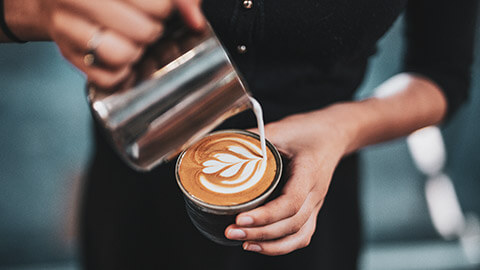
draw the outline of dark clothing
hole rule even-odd
[[[365,73],[368,58],[375,52],[377,42],[406,8],[407,35],[406,70],[418,73],[433,79],[445,92],[449,105],[449,113],[453,112],[467,96],[473,47],[474,20],[477,0],[450,1],[436,0],[390,0],[351,1],[343,0],[255,0],[251,9],[244,8],[241,0],[203,0],[205,13],[245,78],[253,95],[263,105],[266,122],[274,121],[291,114],[319,109],[335,102],[351,100]],[[352,155],[342,160],[334,175],[330,189],[318,218],[316,231],[309,247],[278,257],[270,257],[242,251],[239,247],[223,247],[207,240],[195,229],[186,215],[182,196],[174,178],[174,163],[163,165],[148,173],[138,173],[126,167],[113,152],[97,130],[96,150],[85,192],[82,231],[85,262],[88,269],[144,269],[194,267],[201,269],[292,269],[301,265],[303,269],[355,269],[360,245],[360,231],[357,186],[357,155]],[[255,126],[254,114],[247,112],[230,119],[222,127],[246,128]],[[237,45],[246,45],[246,53],[237,52]]]

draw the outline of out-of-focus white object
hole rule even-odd
[[[440,235],[446,240],[458,239],[469,261],[474,264],[480,264],[480,219],[474,214],[469,214],[465,215],[462,211],[454,186],[451,179],[444,171],[446,160],[446,153],[445,146],[441,132],[439,128],[435,126],[431,126],[418,130],[407,137],[407,144],[413,160],[416,166],[427,178],[425,186],[425,191],[427,204],[430,215],[435,228]]]
[[[402,91],[402,90],[406,88],[408,84],[412,81],[412,76],[408,74],[400,74],[395,76],[394,76],[383,83],[374,90],[374,96],[378,98],[384,98],[395,94]]]
[[[429,177],[426,182],[425,189],[427,203],[430,215],[435,228],[442,237],[448,240],[456,239],[464,230],[465,226],[465,217],[464,217],[453,185],[450,178],[446,174],[441,174],[437,176]]]
[[[440,174],[444,167],[446,162],[446,152],[441,132],[438,127],[433,126],[429,126],[416,131],[407,137],[407,143],[411,154],[415,164],[422,173],[428,176],[434,176]]]

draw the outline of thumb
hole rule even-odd
[[[252,132],[256,134],[260,135],[259,129],[257,128],[249,128],[251,129],[246,129],[246,131]]]

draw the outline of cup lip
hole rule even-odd
[[[178,169],[185,153],[187,152],[189,148],[186,149],[178,156],[175,167],[175,175],[177,183],[179,187],[185,196],[204,211],[215,214],[226,215],[234,214],[252,209],[264,202],[273,192],[276,188],[280,181],[283,169],[283,165],[280,153],[273,144],[266,139],[267,147],[271,150],[277,164],[277,170],[274,179],[268,189],[260,195],[252,200],[240,204],[232,205],[216,205],[205,202],[188,193],[188,192],[183,186],[180,180]],[[202,139],[216,134],[229,133],[237,133],[253,137],[260,140],[260,136],[257,134],[250,131],[238,129],[227,129],[223,130],[220,130],[209,133],[201,138]]]

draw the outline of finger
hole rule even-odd
[[[102,32],[101,32],[98,45],[96,49],[96,56],[101,63],[110,67],[113,69],[120,69],[127,65],[130,65],[138,60],[143,51],[139,45],[135,44],[114,32],[107,30]],[[55,19],[55,23],[57,38],[68,42],[70,46],[74,47],[79,53],[84,54],[89,50],[88,45],[90,39],[99,31],[98,27],[91,23],[82,19],[76,15],[65,13],[60,13]]]
[[[310,243],[312,235],[315,231],[317,215],[318,211],[314,211],[302,228],[296,233],[276,240],[259,242],[255,241],[248,241],[244,242],[243,247],[246,250],[260,253],[265,255],[274,256],[282,255],[287,254],[295,250],[307,247]]]
[[[158,19],[164,20],[165,19],[169,16],[171,12],[173,7],[173,3],[172,0],[165,0],[161,1],[155,0],[126,0],[127,3],[129,3],[133,6],[141,11],[154,17]]]
[[[132,43],[122,37],[118,35],[114,32],[108,30],[101,33],[102,37],[101,42],[96,50],[97,55],[101,61],[102,64],[106,64],[112,67],[116,68],[120,68],[124,66],[131,65],[137,61],[141,56],[143,52],[143,48]]]
[[[159,38],[163,30],[162,25],[137,9],[132,8],[130,4],[119,1],[108,0],[96,1],[70,0],[64,10],[68,11],[72,10],[85,16],[101,27],[110,29],[138,43],[147,44],[152,42]],[[108,13],[104,11],[108,9]]]
[[[187,24],[188,25],[193,28],[199,30],[204,29],[206,22],[200,6],[201,0],[176,0],[175,2],[176,6]]]
[[[64,57],[67,59],[75,66],[85,73],[89,81],[93,83],[102,88],[110,88],[116,85],[125,79],[129,75],[131,70],[130,66],[127,66],[121,69],[117,70],[111,70],[99,67],[93,66],[86,66],[83,61],[84,55],[80,54],[70,46],[61,41],[57,43]]]
[[[277,239],[289,235],[297,233],[302,228],[309,218],[312,213],[322,201],[318,201],[319,195],[315,192],[311,192],[308,196],[304,204],[298,213],[291,217],[266,226],[256,227],[241,227],[234,225],[229,226],[226,230],[226,237],[233,240],[261,241]]]
[[[311,179],[314,177],[309,173],[312,169],[299,168],[292,167],[292,175],[285,185],[280,196],[264,205],[244,213],[239,214],[236,219],[236,225],[243,227],[265,226],[293,216],[299,211],[304,203],[307,196],[312,190],[314,183],[318,181],[318,179]]]

